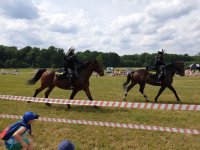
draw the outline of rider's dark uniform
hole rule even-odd
[[[64,74],[65,76],[68,75],[69,86],[72,88],[73,88],[72,81],[73,83],[74,74],[75,76],[76,63],[81,64],[82,64],[76,57],[75,53],[74,55],[74,51],[75,49],[74,48],[70,48],[67,54],[67,55],[64,56],[64,69],[65,73]]]
[[[158,53],[156,57],[156,63],[155,61],[156,70],[158,75],[157,82],[161,82],[161,79],[164,75],[165,69],[165,65],[166,65],[163,60],[164,51],[162,48],[162,51],[158,51]]]

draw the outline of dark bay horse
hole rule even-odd
[[[180,99],[177,94],[173,86],[172,87],[173,80],[173,76],[176,74],[183,76],[185,75],[184,70],[184,63],[179,61],[176,61],[178,62],[168,64],[166,67],[166,71],[165,76],[162,80],[161,83],[157,83],[156,80],[147,70],[143,69],[136,70],[129,74],[128,73],[127,80],[123,85],[125,91],[123,99],[124,101],[126,97],[128,93],[128,92],[131,88],[137,84],[141,85],[139,90],[143,95],[147,102],[149,102],[149,100],[147,96],[144,92],[145,85],[146,83],[152,85],[157,86],[161,86],[161,87],[156,97],[155,96],[155,101],[156,103],[159,96],[160,96],[162,92],[166,89],[166,87],[170,89],[174,94],[178,102]],[[129,84],[130,80],[132,82]]]
[[[34,96],[32,97],[36,97],[40,92],[46,88],[47,88],[46,92],[45,93],[45,98],[48,98],[49,95],[54,88],[55,86],[59,88],[64,89],[70,90],[69,85],[66,79],[62,80],[60,80],[56,77],[55,70],[51,71],[47,71],[46,69],[39,69],[33,78],[27,81],[27,84],[31,85],[35,84],[40,78],[41,84],[41,86],[35,90]],[[103,76],[104,75],[104,71],[100,64],[99,64],[97,60],[91,60],[85,64],[78,70],[79,74],[79,77],[75,79],[74,83],[74,87],[71,94],[70,99],[73,99],[77,93],[77,92],[82,90],[85,91],[86,94],[89,100],[93,100],[92,96],[91,95],[89,87],[90,83],[89,84],[89,79],[93,72],[93,71],[97,72],[100,76]],[[52,105],[47,103],[48,106]],[[70,105],[68,105],[68,108],[70,108]]]

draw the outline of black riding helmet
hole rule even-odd
[[[164,49],[160,50],[159,49],[158,54],[164,54],[164,50],[162,50]]]
[[[74,47],[70,47],[67,53],[70,54],[74,54],[75,50],[75,48]]]

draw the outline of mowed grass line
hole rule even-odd
[[[200,135],[186,135],[174,133],[170,133],[155,131],[147,131],[127,129],[123,129],[108,127],[103,127],[80,125],[57,123],[51,123],[36,121],[33,125],[33,131],[35,135],[33,139],[35,149],[56,149],[58,143],[63,139],[71,139],[75,144],[77,149],[84,150],[92,149],[97,150],[106,150],[115,149],[119,150],[124,149],[187,149],[199,149],[200,143],[199,145]],[[51,117],[73,119],[115,122],[154,125],[168,127],[199,129],[200,131],[200,113],[192,111],[170,111],[148,110],[127,109],[113,108],[101,108],[95,109],[92,107],[74,106],[69,110],[63,105],[53,105],[52,107],[48,107],[44,104],[36,103],[30,103],[4,100],[0,100],[0,113],[22,115],[26,111],[34,111],[45,117]],[[122,100],[123,94],[122,83],[126,80],[126,76],[120,77],[109,77],[111,76],[98,77],[92,76],[90,80],[92,85],[90,86],[92,95],[95,100],[103,100],[118,101]],[[29,86],[25,85],[25,81],[29,79],[34,75],[30,72],[25,71],[18,75],[0,75],[0,94],[32,96],[35,90],[39,86],[39,82],[33,86]],[[199,94],[200,89],[199,84],[199,77],[174,77],[174,86],[183,102],[180,103],[199,104],[200,98]],[[135,86],[129,93],[126,100],[133,102],[144,102],[144,98],[139,92],[139,87]],[[159,103],[177,103],[172,92],[166,89],[159,99]],[[55,88],[49,97],[56,98],[69,98],[71,91],[68,91]],[[147,84],[145,91],[152,103],[160,87],[154,87]],[[1,119],[0,124],[0,130],[16,120],[10,119]],[[79,92],[75,98],[76,99],[87,99],[87,98],[84,92]],[[40,97],[44,97],[44,91],[38,96]],[[3,149],[2,140],[1,143],[0,149]]]

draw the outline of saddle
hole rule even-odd
[[[162,79],[165,78],[166,74],[166,70],[165,66],[161,65],[163,66],[161,66],[158,68],[155,66],[147,66],[146,69],[150,75],[151,78],[155,80],[159,80],[157,79],[160,78],[159,81],[162,77]]]
[[[68,75],[65,75],[65,73],[64,69],[58,69],[60,70],[56,70],[55,74],[57,79],[60,80],[62,80],[67,79],[68,81]]]
[[[157,79],[159,74],[155,66],[147,66],[146,68],[147,72],[151,75],[149,76],[155,80]]]

